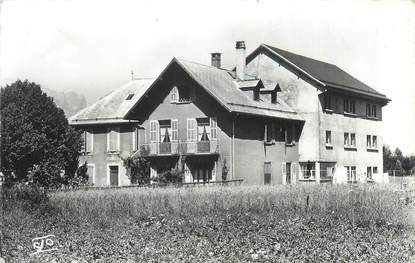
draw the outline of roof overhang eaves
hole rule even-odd
[[[103,119],[97,118],[95,119],[83,119],[71,120],[69,121],[69,125],[73,126],[90,125],[110,124],[117,124],[134,123],[138,123],[138,121],[136,120],[128,120],[116,118],[117,119],[109,119],[101,118]]]
[[[305,120],[301,117],[299,115],[295,115],[297,116],[293,118],[288,117],[278,116],[265,115],[257,113],[250,113],[242,111],[235,111],[235,110],[230,113],[245,115],[259,117],[264,118],[281,119],[295,121],[301,122],[305,122]]]
[[[340,90],[343,92],[354,93],[354,94],[367,96],[367,97],[381,100],[387,103],[391,101],[391,99],[390,99],[383,94],[367,92],[350,87],[339,85],[332,83],[327,83],[327,87],[330,89],[331,88],[336,90]]]

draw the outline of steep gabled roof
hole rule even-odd
[[[221,69],[184,60],[177,60],[178,63],[183,66],[188,73],[202,86],[213,94],[232,112],[285,119],[304,120],[282,100],[278,98],[278,103],[274,104],[263,101],[255,101],[245,93],[239,89],[237,82],[227,70]]]
[[[129,122],[128,120],[124,120],[124,118],[129,111],[153,83],[154,79],[137,79],[131,81],[98,100],[98,101],[77,113],[69,118],[69,123],[72,125],[94,124],[105,123],[116,123]]]
[[[231,71],[180,59],[174,58],[162,73],[159,78],[162,78],[164,72],[175,63],[181,67],[187,74],[203,88],[228,111],[238,113],[276,118],[297,120],[304,121],[301,117],[283,101],[279,99],[278,103],[274,104],[263,101],[255,101],[238,88],[239,86]],[[156,85],[157,81],[156,80],[150,89]],[[136,106],[141,102],[137,101]]]
[[[259,47],[247,57],[247,62],[249,62],[255,57],[257,53],[263,50],[269,51],[268,54],[291,65],[304,74],[327,88],[331,88],[343,91],[366,95],[387,101],[390,101],[387,97],[349,74],[335,65],[286,51],[266,44],[263,44]]]

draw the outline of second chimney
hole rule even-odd
[[[221,53],[217,53],[217,52],[215,53],[211,53],[211,64],[212,66],[217,68],[221,68]]]
[[[246,49],[244,41],[236,41],[236,73],[237,79],[242,80],[244,80],[245,76],[246,59],[245,54],[245,49]]]

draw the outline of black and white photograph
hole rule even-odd
[[[0,263],[175,262],[415,262],[415,71],[415,1],[411,0],[308,0],[151,1],[137,0],[110,1],[102,0],[0,0]]]

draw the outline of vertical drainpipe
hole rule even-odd
[[[317,183],[320,183],[320,166],[321,148],[321,119],[320,106],[320,102],[318,94],[319,89],[316,89],[317,93],[317,103],[318,121],[318,154],[317,159],[315,164],[315,168],[316,178]]]
[[[234,142],[235,136],[235,116],[233,116],[232,119],[232,179],[236,179],[235,174],[235,156],[234,158],[235,152],[235,146]]]

